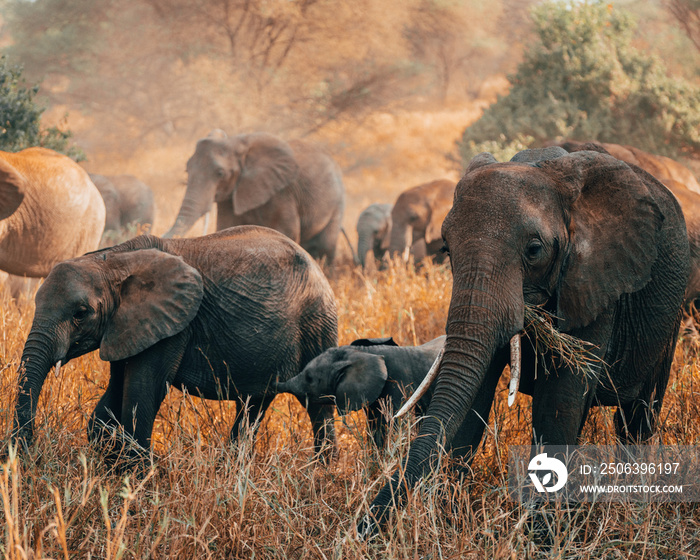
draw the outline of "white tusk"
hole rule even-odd
[[[58,378],[60,373],[61,365],[61,360],[58,360],[55,365],[55,374],[56,378]]]
[[[444,353],[444,346],[438,354],[434,362],[426,376],[416,390],[408,400],[394,416],[394,419],[397,419],[404,415],[411,410],[425,393],[436,377],[439,369],[439,365]]]
[[[511,355],[510,368],[510,378],[508,398],[508,406],[510,407],[514,402],[518,390],[521,372],[521,336],[519,332],[510,339],[510,351]]]
[[[408,263],[410,255],[410,247],[408,246],[407,245],[403,252],[402,256],[402,260],[404,263]]]

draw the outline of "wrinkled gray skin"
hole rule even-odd
[[[632,167],[637,166],[652,174],[668,188],[679,201],[685,218],[690,250],[690,276],[686,290],[685,299],[686,309],[694,303],[697,308],[700,295],[700,194],[694,189],[697,183],[689,170],[680,164],[673,165],[667,162],[674,162],[662,156],[654,156],[629,147],[624,147],[613,144],[566,142],[560,146],[569,152],[575,152],[584,150],[597,151],[601,153],[607,153],[627,163]],[[685,182],[680,182],[671,176],[680,176],[685,178]],[[639,157],[632,157],[631,149]]]
[[[366,264],[367,253],[371,250],[376,261],[381,261],[388,248],[389,238],[391,227],[391,216],[392,204],[378,203],[374,203],[361,212],[357,222],[358,244],[357,252],[359,260],[359,264],[364,268]]]
[[[325,257],[329,263],[333,261],[344,210],[345,192],[339,167],[329,156],[315,145],[299,140],[286,142],[275,136],[265,133],[242,134],[228,138],[223,131],[215,130],[209,136],[198,141],[194,153],[187,163],[187,190],[175,223],[165,235],[166,238],[184,236],[198,219],[208,211],[213,203],[217,203],[217,230],[238,225],[262,225],[279,231],[298,243],[315,258]]]
[[[642,172],[611,156],[588,150],[567,155],[563,150],[558,155],[548,152],[542,160],[537,151],[522,153],[511,162],[498,164],[491,154],[479,154],[472,161],[455,192],[454,205],[443,224],[442,232],[453,270],[453,287],[446,329],[447,339],[431,403],[406,461],[374,499],[370,515],[359,524],[360,535],[368,536],[386,521],[391,503],[401,503],[406,491],[435,466],[440,442],[459,438],[478,448],[501,373],[509,360],[509,340],[524,329],[524,304],[541,305],[555,315],[558,329],[595,345],[595,353],[608,366],[587,377],[548,353],[535,357],[532,345],[524,338],[520,391],[532,396],[533,442],[545,444],[576,444],[591,406],[617,406],[615,423],[622,442],[641,442],[653,433],[667,384],[682,313],[681,308],[689,270],[689,252],[686,228],[680,206],[669,190],[646,172]]]
[[[166,240],[146,234],[119,245],[58,264],[50,273],[36,295],[36,313],[21,359],[25,372],[21,375],[15,414],[14,437],[31,443],[38,398],[47,373],[58,360],[65,362],[99,348],[101,359],[110,362],[110,383],[91,416],[87,430],[90,441],[99,443],[109,462],[121,451],[107,445],[110,429],[120,427],[138,443],[125,452],[129,461],[144,455],[149,448],[154,419],[170,385],[207,399],[237,400],[239,412],[230,435],[235,439],[242,421],[241,404],[250,398],[248,416],[251,421],[263,414],[275,395],[271,383],[296,375],[314,357],[337,344],[337,317],[333,293],[319,266],[308,254],[285,236],[267,228],[245,226],[193,239]],[[307,409],[313,422],[316,446],[319,450],[324,439],[333,440],[332,407],[311,405]]]
[[[121,238],[127,233],[129,228],[137,226],[147,226],[148,231],[153,224],[155,211],[154,195],[150,187],[132,175],[124,175],[108,176],[96,174],[88,174],[99,191],[105,203],[106,213],[105,227],[103,235],[103,246],[106,238],[113,239]]]
[[[432,365],[445,340],[444,335],[420,346],[406,346],[386,345],[387,339],[366,339],[354,342],[350,345],[329,349],[312,360],[299,375],[277,385],[278,391],[292,393],[302,402],[306,399],[313,404],[335,403],[341,416],[355,410],[365,409],[370,432],[377,447],[381,449],[385,446],[387,422],[383,411],[396,412],[422,381]],[[416,405],[416,414],[421,417],[427,409],[432,391],[428,391]]]

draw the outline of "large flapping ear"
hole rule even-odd
[[[233,194],[233,204],[235,213],[239,215],[261,206],[269,201],[272,197],[298,180],[299,168],[293,152],[289,144],[271,135],[261,133],[248,136],[248,149],[245,154],[240,176]]]
[[[343,415],[361,408],[376,401],[383,391],[388,375],[384,359],[380,356],[359,351],[348,352],[348,360],[342,364],[336,383],[334,393],[339,414]]]
[[[0,157],[0,220],[7,218],[15,212],[21,204],[24,198],[24,189],[23,185],[24,181],[21,175],[11,165]]]
[[[400,346],[394,341],[393,337],[385,337],[381,338],[369,338],[357,339],[350,343],[350,346],[361,346],[365,347],[382,345],[389,346]]]
[[[100,357],[106,361],[117,361],[136,355],[161,340],[173,336],[185,329],[197,313],[203,296],[203,282],[200,273],[181,258],[155,249],[147,249],[129,252],[105,254],[105,265],[116,269],[120,278],[118,304],[105,330],[100,347]]]
[[[609,155],[588,151],[583,151],[536,164],[554,178],[556,184],[561,187],[561,196],[570,217],[570,228],[571,247],[559,281],[558,294],[558,315],[562,321],[561,328],[567,330],[588,325],[625,293],[633,293],[643,288],[650,280],[652,267],[657,257],[657,239],[664,217],[646,183],[647,177],[637,173],[625,163]]]

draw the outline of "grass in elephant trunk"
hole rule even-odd
[[[405,558],[409,557],[480,558],[548,557],[607,558],[619,554],[628,558],[693,557],[700,528],[699,504],[588,504],[550,511],[548,529],[552,544],[548,550],[534,543],[531,512],[509,501],[505,483],[508,445],[530,442],[530,398],[519,394],[514,407],[506,407],[507,375],[501,380],[484,443],[473,464],[471,480],[459,481],[445,467],[421,482],[404,509],[395,513],[391,532],[369,545],[352,540],[355,524],[382,483],[406,454],[406,443],[417,430],[409,421],[401,422],[384,455],[372,450],[364,436],[364,416],[359,412],[338,420],[339,454],[328,467],[314,460],[310,426],[303,410],[292,397],[279,396],[262,424],[257,445],[245,441],[231,449],[226,442],[235,407],[171,391],[162,407],[154,432],[154,448],[159,457],[159,467],[146,481],[127,480],[102,469],[99,455],[86,444],[85,424],[108,379],[108,366],[94,353],[66,364],[59,379],[50,374],[42,393],[36,432],[36,462],[6,461],[0,465],[0,498],[4,512],[2,553],[6,558],[43,557],[156,558]],[[401,344],[422,343],[443,333],[451,287],[449,268],[427,265],[417,272],[395,263],[384,271],[365,274],[350,268],[335,271],[331,280],[338,302],[340,343],[345,344],[358,337],[391,335]],[[692,445],[700,444],[700,378],[698,349],[687,339],[679,344],[655,442]],[[17,366],[34,311],[31,303],[16,305],[5,297],[0,303],[0,432],[6,442],[11,425]],[[593,410],[583,434],[584,442],[614,443],[612,410]]]

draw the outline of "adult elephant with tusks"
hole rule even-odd
[[[404,465],[379,492],[357,530],[365,538],[386,521],[391,503],[403,501],[407,491],[435,466],[440,444],[456,438],[470,443],[470,455],[479,445],[499,378],[511,355],[522,356],[520,390],[532,396],[533,441],[539,444],[576,444],[591,406],[617,406],[616,428],[623,442],[642,441],[653,433],[667,384],[681,317],[681,306],[688,277],[688,241],[682,212],[675,197],[651,175],[603,153],[585,151],[569,154],[559,148],[522,151],[509,162],[499,164],[490,153],[476,155],[456,189],[453,207],[443,223],[442,234],[453,272],[453,288],[446,327],[447,338],[433,396]],[[526,306],[537,306],[552,314],[558,330],[590,343],[597,365],[584,375],[573,365],[545,350],[538,356],[530,343],[519,346],[525,323]],[[510,371],[517,372],[521,363],[513,361]]]
[[[329,263],[334,259],[344,211],[345,192],[340,169],[333,159],[318,147],[302,140],[285,141],[271,134],[260,132],[229,137],[218,128],[197,142],[195,152],[187,162],[187,189],[175,223],[163,237],[167,238],[184,236],[198,219],[209,211],[213,203],[217,203],[217,230],[239,225],[262,225],[279,231],[298,243],[315,258],[326,258]]]
[[[230,436],[235,440],[245,412],[251,420],[263,413],[275,396],[273,382],[293,377],[316,355],[337,344],[337,319],[334,295],[318,264],[300,247],[283,235],[267,228],[243,226],[199,238],[168,240],[145,234],[119,245],[61,263],[52,270],[36,295],[36,314],[24,347],[13,435],[28,445],[32,441],[34,420],[41,388],[51,367],[98,349],[103,360],[110,362],[110,381],[87,426],[89,440],[99,442],[108,460],[114,462],[120,452],[130,461],[142,457],[149,448],[154,419],[170,385],[207,399],[238,400],[238,413]],[[320,450],[324,440],[333,441],[332,406],[308,406],[314,430],[316,449]],[[115,449],[108,444],[111,435],[121,433],[118,427],[137,444],[123,448],[119,437]]]

